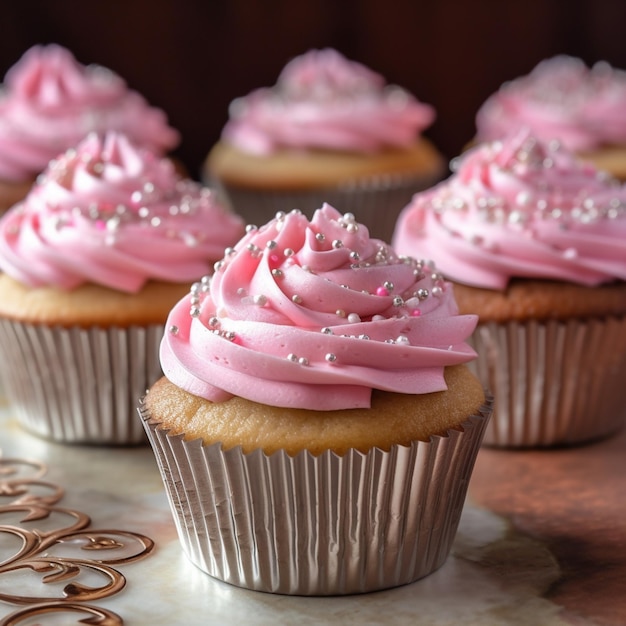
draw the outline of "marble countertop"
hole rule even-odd
[[[64,587],[76,595],[74,620],[111,614],[109,624],[143,625],[200,624],[426,624],[430,626],[471,625],[618,626],[626,623],[626,431],[609,440],[573,449],[517,452],[481,449],[452,553],[442,568],[421,581],[396,589],[356,596],[316,598],[280,596],[239,589],[208,577],[188,562],[181,551],[151,448],[105,448],[59,445],[34,437],[19,428],[6,404],[0,407],[0,626],[43,624],[33,620],[40,605],[62,597]],[[14,555],[37,527],[37,542],[55,534],[66,522],[38,519],[20,482],[22,476],[57,502],[58,514],[82,519],[82,534],[40,549],[35,558],[16,564]],[[128,537],[138,538],[135,552],[109,561],[112,573],[92,571],[81,555],[76,569],[60,571],[49,565],[54,555],[64,556],[81,542],[91,541],[99,557],[111,551],[118,530],[126,533],[118,543],[125,544]],[[103,598],[88,591],[104,584],[116,589]],[[47,614],[45,624],[69,623],[60,615]],[[18,500],[24,503],[23,511],[8,510]],[[67,586],[77,578],[84,586]]]

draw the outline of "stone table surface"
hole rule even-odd
[[[470,625],[493,626],[626,626],[626,431],[610,439],[577,448],[539,451],[508,451],[483,448],[479,453],[452,553],[440,569],[421,581],[396,589],[356,596],[313,598],[272,595],[240,589],[208,577],[189,563],[181,552],[159,473],[150,448],[104,448],[55,444],[30,435],[19,427],[7,405],[0,406],[0,625],[74,624],[93,617],[93,623],[137,625],[256,624],[422,624],[432,626]],[[77,557],[71,551],[88,540],[98,559],[116,551],[117,542],[125,545],[128,537],[118,531],[137,535],[139,548],[120,548],[121,558],[112,560],[106,573],[91,567],[83,549]],[[42,521],[28,504],[28,492],[35,489],[55,500],[59,519]],[[84,526],[82,543],[75,537],[46,544],[47,537],[58,537],[79,518]],[[50,610],[66,588],[75,594],[63,613]],[[50,567],[55,555],[74,562],[75,568]],[[26,543],[31,550],[29,558],[15,558]],[[20,497],[25,510],[14,511]],[[22,489],[22,479],[30,484]]]

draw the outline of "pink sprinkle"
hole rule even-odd
[[[421,315],[421,310],[419,309],[415,309],[411,311],[411,316],[417,317]]]
[[[104,230],[106,226],[104,221],[102,220],[96,220],[95,223],[95,227],[99,230]]]
[[[269,257],[269,259],[272,265],[277,265],[280,263],[281,259],[278,254],[271,254]]]
[[[376,295],[381,296],[387,296],[390,294],[389,293],[388,289],[383,286],[381,286],[376,289]]]

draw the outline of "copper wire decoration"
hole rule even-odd
[[[119,530],[90,528],[90,517],[81,511],[58,506],[65,492],[60,486],[42,479],[48,468],[38,461],[0,457],[0,544],[18,547],[5,549],[0,554],[0,603],[21,607],[0,619],[0,626],[17,626],[36,616],[55,614],[80,615],[91,623],[100,623],[115,626],[123,624],[123,618],[111,611],[91,604],[120,592],[126,586],[126,578],[116,567],[140,559],[151,553],[154,547],[154,541],[141,534]],[[23,584],[25,574],[39,580],[37,587]],[[32,596],[32,587],[42,591]]]

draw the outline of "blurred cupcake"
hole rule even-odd
[[[599,169],[607,171],[622,180],[626,180],[626,71],[612,68],[607,62],[598,62],[589,69],[581,59],[562,55],[540,62],[530,74],[506,83],[485,101],[476,115],[476,140],[480,142],[498,140],[517,129],[525,128],[542,141],[558,140],[569,150],[590,161]]]
[[[545,144],[523,131],[501,142],[485,143],[460,157],[454,175],[433,189],[416,195],[400,217],[394,239],[396,248],[405,255],[417,250],[435,259],[444,275],[455,282],[455,291],[461,312],[479,313],[480,320],[472,342],[479,355],[475,365],[482,381],[495,395],[494,415],[484,440],[491,445],[522,447],[575,444],[609,435],[622,428],[626,414],[623,388],[626,372],[626,188],[613,178],[578,159],[562,148]]]
[[[179,133],[168,125],[166,117],[162,110],[150,106],[140,94],[129,89],[123,79],[110,70],[100,66],[84,66],[78,63],[70,51],[52,43],[46,46],[34,46],[7,72],[0,95],[0,213],[25,197],[36,178],[57,155],[75,146],[91,132],[103,133],[109,130],[123,132],[136,144],[164,155],[179,144]]]
[[[140,410],[164,480],[182,546],[190,560],[206,573],[230,583],[256,590],[289,594],[322,595],[364,592],[405,584],[431,573],[445,561],[455,534],[472,469],[489,411],[481,384],[463,364],[476,356],[465,342],[475,326],[476,316],[459,316],[452,291],[430,264],[396,256],[390,246],[371,238],[350,214],[341,215],[327,204],[309,220],[299,211],[281,214],[259,229],[252,229],[225,257],[210,282],[198,283],[171,311],[160,353],[165,376],[150,389]]]
[[[187,290],[190,281],[207,273],[228,244],[238,240],[244,228],[241,220],[219,206],[210,191],[178,176],[170,161],[133,146],[123,134],[109,133],[102,139],[94,134],[52,162],[23,202],[12,207],[0,221],[0,369],[6,392],[21,424],[33,433],[62,442],[129,444],[146,440],[135,406],[150,384],[161,376],[157,349],[168,312]]]
[[[346,59],[334,49],[310,51],[291,60],[282,71],[275,87],[259,89],[233,102],[230,108],[230,118],[223,131],[221,139],[209,153],[204,170],[205,179],[221,187],[237,211],[252,223],[264,223],[279,210],[287,211],[298,208],[310,217],[325,201],[352,212],[375,236],[385,240],[390,238],[398,213],[414,192],[433,184],[444,175],[446,164],[436,148],[420,134],[435,120],[435,110],[397,86],[386,85],[383,77],[360,64]]]

